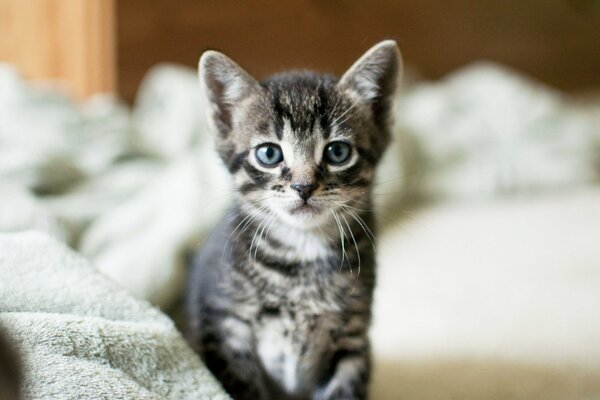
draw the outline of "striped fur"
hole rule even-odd
[[[339,79],[309,72],[300,72],[278,75],[259,83],[224,55],[212,51],[204,54],[200,63],[201,82],[219,153],[231,173],[237,191],[235,207],[226,215],[193,263],[187,291],[186,305],[189,316],[189,340],[234,399],[366,399],[370,370],[368,331],[375,278],[375,231],[370,192],[375,169],[390,139],[390,104],[400,72],[401,62],[395,42],[386,41],[372,48]],[[349,159],[344,165],[334,165],[324,157],[325,147],[335,141],[344,141],[353,147]],[[266,142],[280,146],[284,157],[281,163],[273,167],[264,166],[256,158],[256,148]],[[301,184],[316,188],[307,200],[302,199],[293,187]]]

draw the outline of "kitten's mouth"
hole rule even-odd
[[[290,204],[285,212],[286,217],[291,217],[291,219],[285,218],[289,221],[296,227],[313,228],[320,226],[327,221],[327,217],[329,214],[324,212],[326,209],[326,205],[310,198],[307,202],[300,200],[294,201]]]
[[[320,213],[321,209],[313,204],[311,204],[308,202],[303,202],[298,205],[294,207],[291,211],[292,214],[308,215],[312,214],[316,214]]]

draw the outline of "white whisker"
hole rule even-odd
[[[360,226],[367,236],[368,240],[370,241],[374,251],[376,251],[375,242],[375,237],[373,233],[370,228],[369,228],[361,217],[354,211],[352,209],[350,206],[342,205],[340,206],[345,209],[349,214]]]
[[[360,276],[361,266],[361,260],[360,253],[356,240],[349,224],[347,220],[343,214],[341,214],[341,216],[344,220],[346,225],[347,226],[354,244],[357,255],[358,263],[358,268],[357,277]]]
[[[344,117],[349,111],[353,109],[356,105],[355,103],[352,103],[340,116],[333,121],[331,125],[336,125],[340,119]],[[344,121],[345,123],[345,120]]]
[[[340,271],[342,270],[345,257],[347,259],[346,255],[345,246],[345,237],[343,228],[340,221],[339,222],[339,218],[333,209],[331,209],[332,214],[335,220],[338,227],[339,232],[342,251],[342,258],[340,264]]]

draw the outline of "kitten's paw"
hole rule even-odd
[[[329,385],[325,388],[321,390],[316,393],[313,399],[316,400],[366,400],[366,395],[358,393],[357,389],[349,385],[338,384],[340,385]]]

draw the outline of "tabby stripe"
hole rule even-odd
[[[259,186],[258,186],[253,182],[246,182],[240,186],[238,190],[242,193],[244,194],[261,189]]]
[[[248,175],[254,182],[255,183],[259,185],[263,185],[269,182],[271,178],[266,174],[259,170],[253,166],[246,160],[243,164],[243,167],[245,171],[246,171]]]
[[[297,276],[302,268],[302,264],[299,262],[290,261],[277,258],[267,254],[258,247],[256,254],[256,261],[260,263],[264,267],[268,269],[273,270],[285,275],[292,276]]]
[[[228,166],[230,173],[234,173],[238,171],[241,167],[243,164],[249,153],[249,151],[244,151],[234,155],[230,160]]]
[[[363,163],[359,159],[354,165],[344,170],[335,173],[339,180],[340,180],[347,184],[357,179],[362,171],[363,167]]]

